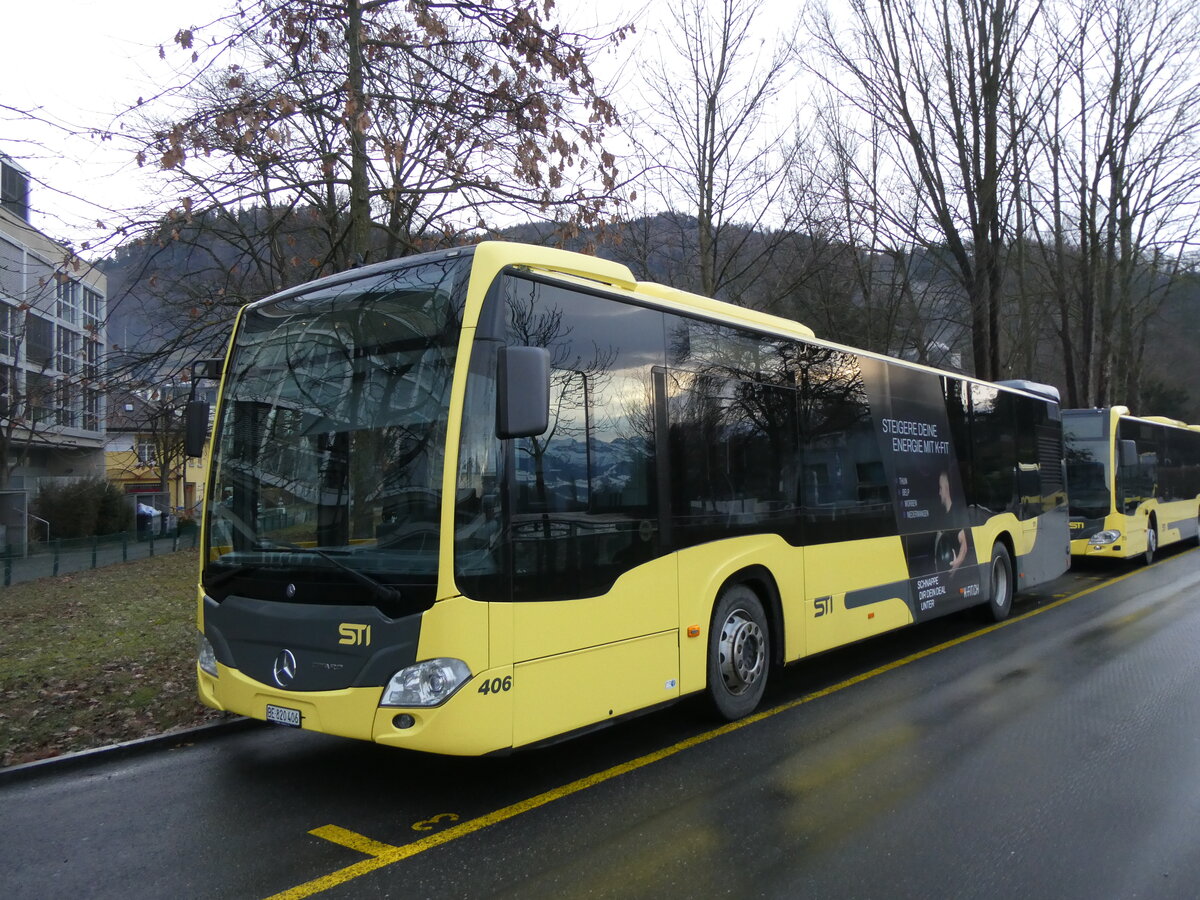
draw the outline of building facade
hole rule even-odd
[[[103,477],[106,408],[102,390],[107,284],[105,275],[30,224],[30,174],[16,162],[0,153],[0,452],[0,544],[22,544],[38,523],[29,521],[27,510],[16,508],[29,500],[46,478]]]
[[[191,385],[167,383],[156,387],[116,390],[109,393],[106,444],[107,477],[141,506],[149,506],[165,516],[187,520],[196,516],[202,498],[205,469],[205,460],[187,457],[184,448],[184,409]]]

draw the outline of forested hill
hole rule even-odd
[[[802,321],[823,338],[966,372],[972,371],[967,298],[946,261],[929,251],[869,253],[817,235],[785,234],[727,227],[722,231],[713,291],[719,298]],[[167,353],[177,360],[220,353],[237,309],[244,303],[331,271],[315,250],[326,243],[319,223],[300,214],[279,222],[258,211],[242,211],[235,220],[200,222],[168,230],[164,239],[131,245],[103,264],[109,279],[108,337],[114,363],[151,363]],[[1158,283],[1137,315],[1146,316],[1146,328],[1132,332],[1143,344],[1132,349],[1141,360],[1138,397],[1131,398],[1114,389],[1111,402],[1124,402],[1140,414],[1160,414],[1200,423],[1200,366],[1194,354],[1200,343],[1200,278],[1189,273]],[[576,234],[566,240],[552,224],[531,224],[512,227],[492,236],[589,252],[627,264],[637,277],[705,294],[698,260],[698,229],[693,218],[663,213]],[[1064,384],[1061,326],[1063,312],[1038,292],[1039,272],[1011,273],[1002,338],[1006,376]],[[416,249],[434,249],[448,244],[441,238],[416,243]],[[1097,340],[1116,338],[1099,324]]]

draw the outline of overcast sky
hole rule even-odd
[[[107,0],[35,0],[25,3],[10,2],[5,8],[5,47],[0,56],[0,106],[35,111],[38,116],[64,126],[57,129],[0,108],[0,150],[31,172],[31,218],[34,225],[53,237],[70,240],[77,245],[97,238],[96,222],[114,218],[107,213],[140,206],[158,187],[151,167],[139,170],[129,147],[78,136],[81,129],[112,129],[116,114],[174,80],[171,60],[182,56],[168,52],[167,62],[158,58],[159,45],[172,49],[174,35],[180,28],[205,25],[234,7],[234,0]],[[599,77],[621,79],[629,75],[629,63],[638,49],[656,41],[654,18],[662,18],[670,7],[660,1],[648,9],[641,0],[607,0],[602,4],[577,5],[573,0],[561,0],[556,13],[569,17],[572,27],[585,32],[608,31],[617,22],[638,18],[637,35],[600,61]],[[794,13],[794,0],[761,0],[763,7],[789,10],[786,18]],[[634,96],[618,96],[618,102],[637,103]],[[769,28],[771,15],[760,10],[760,18]]]
[[[30,110],[73,131],[83,127],[106,128],[112,124],[115,113],[170,79],[171,68],[158,58],[158,44],[169,44],[179,27],[205,23],[227,4],[213,0],[190,0],[186,3],[157,0],[39,0],[5,5],[5,50],[0,55],[0,105]],[[126,207],[145,181],[125,148],[72,136],[0,109],[0,150],[16,160],[32,174],[31,201],[33,224],[52,236],[84,241],[89,223],[104,217],[106,209]]]
[[[36,111],[40,117],[62,124],[66,130],[55,129],[0,108],[0,150],[31,172],[31,220],[48,235],[80,242],[96,237],[95,223],[109,211],[134,206],[153,189],[152,171],[138,169],[128,148],[67,134],[85,128],[109,129],[118,113],[172,80],[172,66],[157,55],[160,44],[170,49],[178,29],[206,24],[234,6],[233,0],[107,0],[35,0],[5,4],[5,50],[0,55],[0,106]],[[601,11],[589,5],[586,18],[580,10],[577,28],[595,27],[595,16],[613,17],[625,6],[641,7],[631,0],[609,0]],[[558,11],[563,14],[574,4],[564,0]]]

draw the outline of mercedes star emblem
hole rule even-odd
[[[294,583],[289,583],[285,589],[285,594],[288,599],[294,598],[296,594],[296,587]]]
[[[276,658],[273,669],[273,676],[276,684],[282,688],[288,687],[295,678],[297,671],[297,663],[294,654],[289,649],[284,649]]]

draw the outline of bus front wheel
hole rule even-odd
[[[1149,565],[1153,563],[1158,544],[1157,525],[1156,518],[1151,516],[1148,523],[1147,532],[1147,546],[1143,558],[1145,564]]]
[[[1011,558],[1006,546],[998,541],[992,550],[989,580],[990,588],[988,610],[992,619],[998,622],[1007,618],[1011,612],[1013,600],[1013,571]]]
[[[748,585],[741,584],[728,587],[719,597],[714,612],[709,638],[707,680],[709,694],[718,713],[729,721],[741,718],[753,711],[761,700],[765,688],[770,662],[769,628],[761,599]]]

